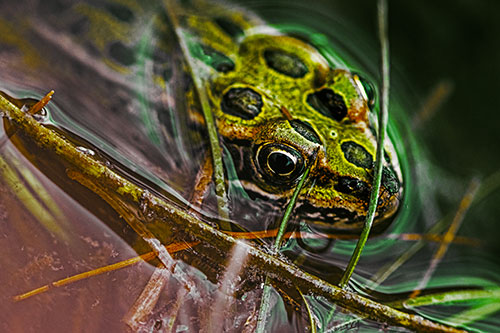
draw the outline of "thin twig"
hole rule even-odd
[[[156,253],[153,251],[138,256],[96,269],[71,276],[51,283],[19,295],[13,296],[13,301],[19,301],[42,293],[50,289],[60,287],[85,279],[105,273],[113,271],[133,265],[143,261],[149,261],[156,258]],[[198,244],[196,241],[191,243],[177,243],[166,246],[166,250],[172,253],[187,249]]]
[[[417,113],[412,120],[412,129],[417,129],[419,128],[428,121],[429,121],[445,102],[449,97],[453,90],[453,84],[451,80],[443,79],[436,85],[429,95],[425,100],[423,105]]]

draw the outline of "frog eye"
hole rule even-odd
[[[305,163],[304,159],[299,151],[289,145],[270,143],[259,147],[256,153],[256,163],[263,176],[270,182],[276,184],[286,184],[294,182],[304,171]]]
[[[281,50],[275,50],[269,49],[264,52],[264,58],[268,66],[274,70],[280,73],[293,78],[299,78],[303,77],[307,74],[308,70],[305,64],[298,57],[294,55]]]
[[[307,96],[307,103],[313,108],[320,113],[327,117],[340,121],[347,115],[347,107],[343,97],[332,90],[328,88],[323,89],[312,93]]]
[[[263,104],[260,94],[249,88],[232,88],[225,93],[222,99],[221,104],[221,109],[224,113],[235,116],[239,117],[246,120],[250,120],[256,117],[261,111]]]

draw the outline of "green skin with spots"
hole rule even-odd
[[[303,160],[304,165],[297,164],[296,168],[304,170],[306,165],[313,163],[309,178],[300,195],[296,211],[299,217],[312,224],[338,231],[357,231],[361,228],[367,209],[367,203],[372,180],[373,166],[366,163],[375,159],[376,140],[370,129],[368,115],[370,111],[363,86],[357,76],[344,69],[331,68],[322,55],[313,47],[298,39],[263,29],[249,23],[242,25],[240,13],[221,10],[226,20],[240,25],[245,33],[230,44],[220,43],[231,36],[217,25],[210,24],[210,15],[189,11],[179,14],[188,17],[182,27],[192,39],[223,54],[234,63],[234,69],[222,73],[210,67],[210,61],[201,61],[195,72],[206,72],[207,91],[221,136],[227,145],[242,146],[241,153],[254,155],[243,159],[247,165],[239,171],[242,183],[246,189],[270,200],[285,202],[291,195],[300,175],[282,175],[275,159],[262,167],[262,162],[265,158],[258,155],[264,151],[268,153],[273,150],[261,148],[271,145],[276,145],[276,153],[288,154],[280,148],[284,145],[299,153],[303,158],[294,161],[293,157],[283,166],[283,170],[288,171],[290,162],[299,163]],[[381,190],[376,224],[390,219],[396,213],[402,195],[401,176],[396,154],[391,142],[386,142],[385,148],[390,158],[385,164],[386,175]],[[263,101],[260,110],[251,120],[238,115],[238,107],[232,112],[221,106],[224,96],[235,89],[250,89]],[[324,89],[329,89],[331,95],[336,95],[346,109],[346,114],[339,119],[319,111],[308,102],[308,96]],[[314,133],[310,137],[319,137],[320,144],[310,141],[291,126],[290,121],[299,121],[308,125],[308,129]],[[340,178],[348,179],[356,188],[338,185]],[[244,100],[234,101],[233,105],[244,105]]]

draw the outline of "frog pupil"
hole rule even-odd
[[[268,165],[270,169],[279,175],[287,175],[291,173],[295,168],[296,163],[296,159],[292,158],[288,153],[277,151],[271,153],[268,158]]]

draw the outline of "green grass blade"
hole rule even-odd
[[[293,193],[287,206],[284,214],[280,223],[280,227],[272,249],[272,254],[275,254],[279,251],[284,234],[295,205],[298,196],[305,182],[308,177],[313,161],[307,168],[302,176]],[[270,279],[266,276],[259,312],[258,321],[256,331],[258,333],[265,333],[265,327],[269,310],[269,303],[271,290]]]
[[[471,290],[462,290],[432,294],[417,297],[397,303],[392,304],[397,307],[402,307],[411,308],[425,306],[445,304],[451,304],[469,301],[484,300],[488,300],[500,302],[500,288],[489,288],[491,289]]]
[[[195,73],[196,63],[194,58],[191,53],[189,45],[189,36],[186,36],[179,31],[179,24],[178,19],[175,15],[174,6],[171,0],[165,0],[166,12],[174,27],[180,46],[189,65],[189,71],[197,92],[205,120],[209,139],[212,157],[215,186],[219,216],[223,221],[221,221],[221,226],[223,230],[230,230],[230,225],[223,220],[229,219],[229,213],[227,195],[225,185],[224,167],[222,157],[222,150],[219,142],[218,133],[213,115],[205,87],[205,81],[200,73]]]
[[[470,309],[461,312],[443,321],[455,326],[463,326],[469,324],[487,317],[499,311],[500,311],[500,300],[498,299],[493,302],[474,307]]]
[[[381,45],[382,63],[382,75],[381,108],[378,119],[379,127],[377,142],[376,160],[372,191],[371,192],[368,211],[363,229],[355,249],[340,281],[339,285],[342,289],[346,287],[359,260],[363,249],[366,243],[375,216],[382,177],[384,145],[385,140],[388,117],[389,89],[390,85],[389,70],[389,50],[387,30],[387,0],[379,0],[378,5],[378,25]]]
[[[415,243],[410,247],[403,253],[393,262],[387,264],[382,267],[373,275],[369,284],[369,288],[373,289],[382,283],[394,272],[417,253],[421,249],[422,249],[427,242],[424,238]],[[432,226],[426,233],[433,234],[442,232],[446,227],[449,220],[449,216],[447,216]]]
[[[34,197],[30,190],[24,184],[23,180],[19,178],[15,170],[0,156],[0,175],[12,192],[32,215],[46,230],[55,235],[59,240],[66,241],[70,239],[68,235],[59,224],[60,220],[52,215],[52,212],[48,211],[42,204],[38,198]],[[58,206],[54,201],[50,205],[50,207]],[[51,197],[50,196],[44,199],[46,201],[50,201]]]
[[[317,332],[316,325],[316,321],[314,317],[313,312],[309,304],[309,303],[302,292],[301,292],[299,288],[297,288],[297,290],[301,297],[305,305],[307,312],[311,330],[310,331],[311,333],[315,333]]]

